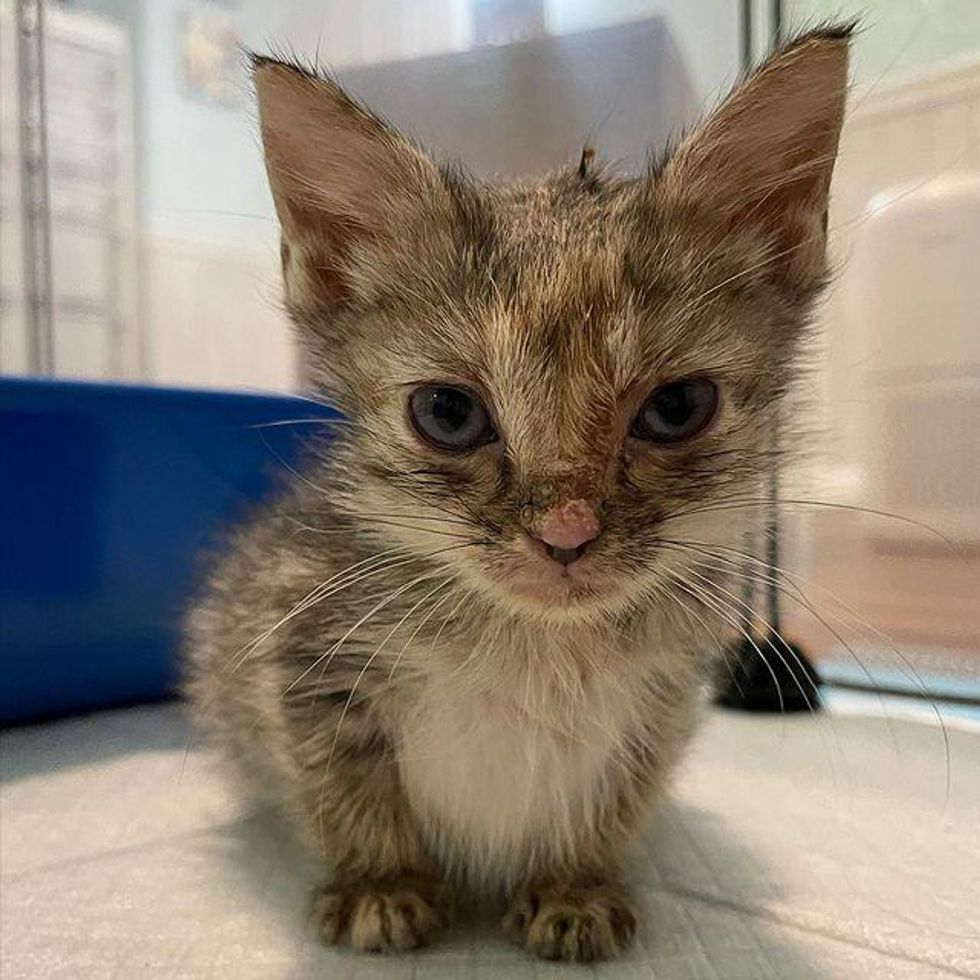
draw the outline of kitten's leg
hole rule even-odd
[[[583,962],[611,959],[625,950],[633,941],[636,930],[636,917],[626,889],[612,876],[573,876],[551,879],[543,878],[516,890],[504,921],[505,930],[519,944],[544,959]]]
[[[324,940],[332,944],[348,943],[353,949],[375,952],[390,952],[411,949],[425,944],[447,923],[450,909],[450,889],[427,854],[413,816],[401,790],[395,763],[385,748],[374,742],[366,752],[366,745],[339,747],[331,762],[328,782],[318,791],[317,820],[336,868],[334,880],[317,891],[312,905],[315,922]]]

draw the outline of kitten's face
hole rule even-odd
[[[416,254],[402,273],[388,276],[374,313],[358,314],[365,331],[390,340],[350,353],[359,375],[357,415],[364,429],[351,458],[356,490],[347,504],[362,514],[419,514],[421,533],[386,527],[421,552],[452,546],[458,533],[475,543],[444,555],[469,581],[505,603],[551,616],[576,616],[620,608],[662,583],[665,563],[678,558],[665,540],[716,541],[734,522],[686,512],[729,497],[752,496],[764,464],[771,405],[786,377],[792,332],[783,328],[796,311],[763,282],[720,284],[762,256],[750,243],[729,243],[630,182],[583,184],[572,175],[527,190],[495,191],[487,201],[479,190],[468,190],[492,216],[492,224],[459,225],[459,240],[481,236],[447,256]],[[584,501],[562,530],[588,539],[576,561],[548,549],[543,521],[571,501]]]
[[[526,187],[486,188],[438,167],[326,84],[274,63],[259,63],[256,73],[270,176],[283,225],[287,302],[302,331],[311,379],[359,422],[342,453],[348,476],[343,505],[363,518],[365,532],[432,557],[471,587],[520,613],[560,621],[616,614],[655,595],[710,544],[736,545],[746,511],[731,504],[755,499],[771,455],[768,439],[780,396],[792,380],[794,358],[807,312],[823,275],[823,214],[842,105],[846,58],[843,38],[822,35],[787,51],[750,80],[656,172],[629,181],[570,171]],[[312,124],[328,127],[327,140],[307,137]]]

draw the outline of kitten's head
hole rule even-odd
[[[824,281],[827,197],[845,101],[848,29],[813,32],[790,44],[749,77],[661,163],[637,178],[614,177],[584,164],[534,183],[503,186],[480,184],[430,158],[330,82],[291,64],[256,58],[254,71],[268,171],[281,226],[286,305],[301,334],[310,383],[357,422],[342,453],[349,476],[342,506],[363,518],[363,527],[427,555],[481,593],[526,615],[573,620],[616,613],[659,590],[688,549],[731,542],[742,511],[729,505],[755,497],[772,456],[769,438],[776,408],[790,383],[811,304]]]

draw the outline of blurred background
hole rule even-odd
[[[974,0],[474,0],[81,0],[45,3],[2,0],[2,244],[0,372],[168,385],[289,392],[298,388],[298,362],[278,300],[277,235],[240,48],[285,49],[330,66],[357,92],[439,153],[460,157],[478,174],[528,174],[576,159],[586,141],[603,157],[632,167],[714,103],[745,66],[761,58],[777,38],[829,17],[860,16],[864,27],[855,44],[852,99],[832,195],[831,248],[841,273],[819,314],[819,346],[807,386],[806,427],[814,432],[809,460],[784,482],[783,558],[822,615],[791,601],[782,610],[791,631],[845,683],[864,684],[843,644],[852,646],[887,688],[896,645],[926,675],[975,684],[980,656],[980,3]]]

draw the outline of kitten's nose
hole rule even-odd
[[[596,538],[600,531],[600,525],[593,505],[585,499],[575,499],[550,508],[536,523],[534,535],[546,545],[550,557],[564,565],[570,564],[582,555],[587,544]]]

